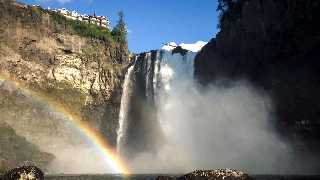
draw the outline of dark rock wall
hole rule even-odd
[[[227,80],[233,80],[245,78],[249,80],[257,87],[263,89],[271,95],[275,104],[275,108],[277,120],[276,124],[279,132],[289,139],[300,142],[307,146],[308,150],[315,152],[319,152],[320,128],[320,107],[319,103],[320,97],[320,64],[319,60],[320,34],[320,27],[318,21],[320,18],[320,2],[311,0],[286,0],[282,1],[272,0],[240,0],[231,8],[221,15],[220,28],[220,32],[198,53],[195,63],[195,75],[200,82],[205,85],[222,79]]]

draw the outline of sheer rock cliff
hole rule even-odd
[[[100,38],[80,35],[73,30],[67,22],[57,20],[57,16],[39,7],[30,6],[12,1],[0,0],[0,94],[0,122],[5,122],[11,126],[19,136],[23,136],[32,143],[39,145],[42,150],[48,150],[58,142],[64,144],[81,144],[81,139],[74,134],[76,130],[71,132],[72,122],[67,120],[75,117],[68,117],[67,113],[86,121],[97,131],[108,139],[110,146],[116,146],[116,131],[118,127],[118,119],[122,90],[122,83],[129,61],[129,53],[126,44],[120,43],[112,39]],[[6,145],[0,144],[1,148]]]
[[[307,152],[311,152],[315,153],[319,152],[320,126],[319,116],[320,108],[319,104],[320,96],[319,76],[320,68],[318,48],[320,44],[320,27],[317,21],[320,17],[319,11],[320,3],[312,0],[301,1],[251,0],[242,0],[237,2],[229,1],[230,5],[225,6],[221,9],[220,24],[220,31],[199,53],[196,58],[195,65],[195,74],[197,78],[203,85],[207,85],[211,83],[223,83],[239,79],[245,79],[250,81],[257,87],[270,94],[273,100],[276,118],[275,122],[278,130],[285,138],[296,143],[297,148]]]

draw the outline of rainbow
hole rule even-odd
[[[37,92],[28,87],[25,83],[13,77],[8,73],[2,72],[0,70],[0,81],[7,81],[11,83],[18,88],[24,93],[34,98],[39,101],[48,104],[49,108],[61,113],[77,127],[95,146],[103,155],[105,160],[111,167],[116,173],[120,173],[124,175],[130,174],[129,168],[125,164],[124,162],[117,154],[109,145],[106,139],[98,132],[91,127],[87,121],[70,110],[66,105],[43,93]]]

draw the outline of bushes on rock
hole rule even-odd
[[[70,30],[71,32],[76,34],[80,36],[93,38],[105,41],[112,42],[118,42],[122,43],[125,42],[126,44],[125,38],[126,40],[126,34],[118,27],[122,27],[123,26],[116,27],[110,33],[110,30],[106,28],[100,27],[96,25],[83,22],[75,20],[69,19],[58,13],[51,11],[42,9],[41,7],[37,7],[39,8],[34,8],[34,10],[37,14],[41,14],[46,13],[50,15],[55,31],[59,31],[58,32],[66,30]],[[124,25],[123,17],[120,22]]]

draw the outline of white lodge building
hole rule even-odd
[[[79,20],[77,21],[85,22],[90,24],[94,24],[98,26],[110,29],[109,24],[110,26],[110,22],[107,17],[103,16],[96,16],[95,12],[93,15],[91,15],[81,14],[76,11],[70,11],[65,8],[57,9],[52,9],[48,8],[48,10],[59,13],[67,18],[74,20]]]

